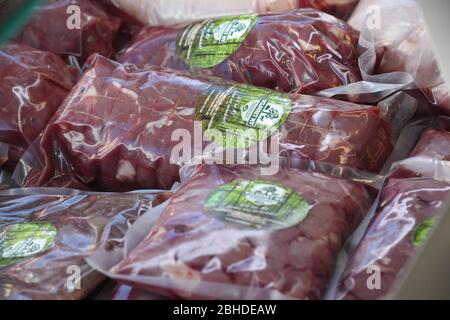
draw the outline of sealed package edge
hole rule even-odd
[[[72,195],[65,190],[34,189],[29,193],[20,194],[20,191],[0,193],[0,300],[7,299],[21,300],[38,299],[81,299],[87,297],[92,290],[104,280],[103,276],[89,267],[85,260],[92,252],[100,247],[112,251],[123,245],[123,238],[128,228],[139,216],[166,199],[170,193],[156,192],[121,194],[94,194],[80,193]],[[80,283],[68,281],[70,275],[76,272],[81,276]]]
[[[366,106],[318,97],[302,95],[289,95],[270,90],[213,78],[156,69],[136,69],[130,66],[124,66],[95,54],[89,61],[90,66],[35,145],[22,160],[23,170],[16,170],[14,181],[25,186],[66,186],[101,191],[127,191],[135,189],[170,188],[179,178],[179,168],[196,156],[202,157],[213,153],[216,159],[228,156],[224,150],[249,149],[270,139],[271,149],[275,145],[279,146],[278,151],[273,151],[271,157],[283,156],[294,159],[304,159],[329,163],[375,173],[379,172],[392,151],[396,136],[406,120],[414,113],[413,104],[385,106]]]
[[[252,15],[217,18],[194,23],[184,28],[172,27],[147,27],[140,31],[131,45],[119,58],[118,62],[134,64],[139,67],[148,66],[156,66],[217,76],[226,79],[291,93],[306,93],[310,94],[323,90],[356,82],[361,79],[358,64],[358,32],[344,22],[315,9],[301,9],[280,14]]]
[[[3,164],[6,170],[13,171],[17,163],[27,148],[39,135],[75,84],[77,75],[75,70],[66,65],[60,58],[49,52],[42,51],[23,45],[10,43],[0,47],[0,99],[2,106],[0,110],[0,168]]]
[[[261,178],[259,166],[234,166],[202,165],[178,189],[144,239],[123,261],[111,269],[112,274],[126,283],[164,296],[193,299],[281,299],[322,299],[329,279],[333,272],[337,256],[344,243],[364,217],[373,200],[365,186],[351,181],[308,171],[292,169],[282,169],[275,175]]]
[[[138,19],[145,24],[156,25],[184,24],[197,20],[223,16],[258,13],[274,12],[278,12],[300,8],[315,8],[331,14],[343,19],[347,19],[358,2],[357,0],[256,0],[229,0],[215,3],[212,5],[210,1],[204,0],[173,0],[169,1],[161,0],[103,0],[109,1],[132,16]]]

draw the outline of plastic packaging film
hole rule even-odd
[[[290,299],[317,299],[322,297],[335,264],[335,259],[344,242],[364,216],[373,199],[364,185],[308,171],[289,169],[261,181],[258,166],[212,166],[204,165],[199,167],[193,176],[185,181],[172,198],[160,208],[154,208],[161,213],[153,224],[147,224],[147,229],[130,230],[126,239],[136,245],[129,245],[124,259],[110,270],[116,260],[107,253],[94,254],[88,262],[100,269],[105,268],[108,275],[139,288],[169,297],[221,299],[285,298]],[[157,216],[156,212],[151,212],[152,217]]]
[[[393,149],[398,133],[415,111],[414,105],[407,98],[406,103],[378,106],[366,106],[304,95],[288,95],[265,89],[229,82],[216,78],[208,78],[154,69],[136,70],[96,55],[90,62],[91,67],[84,75],[46,129],[42,136],[23,158],[13,177],[20,186],[64,186],[100,191],[124,191],[146,188],[158,188],[169,189],[179,178],[179,168],[197,155],[201,158],[213,154],[215,159],[224,159],[227,149],[243,150],[242,161],[254,145],[270,140],[279,145],[278,151],[270,155],[329,163],[375,173],[381,170]],[[229,118],[224,112],[231,106],[234,110],[235,118]],[[268,102],[271,108],[262,113],[258,113]]]
[[[17,163],[26,149],[38,136],[45,127],[47,123],[59,107],[76,82],[77,72],[68,66],[58,57],[49,52],[40,51],[27,46],[16,44],[8,44],[0,48],[0,100],[5,107],[0,108],[0,165],[4,170],[13,171]]]
[[[163,201],[171,194],[167,192],[147,191],[140,193],[118,194],[91,194],[74,191],[72,195],[69,189],[60,190],[34,189],[32,190],[17,190],[0,192],[0,299],[52,299],[83,299],[104,280],[103,276],[89,267],[85,260],[93,251],[100,247],[112,252],[123,245],[123,237],[130,224],[134,222],[138,217]],[[75,273],[79,275],[79,281],[71,278]]]
[[[395,164],[382,189],[375,214],[355,250],[351,253],[351,257],[341,279],[336,295],[337,299],[381,299],[387,297],[395,287],[402,272],[417,254],[436,224],[445,202],[450,194],[450,162],[446,161],[450,145],[450,141],[448,132],[433,129],[429,129],[423,134],[410,158]],[[378,272],[379,278],[373,277],[373,272]]]
[[[359,34],[344,22],[334,17],[314,9],[302,9],[285,13],[275,14],[238,16],[207,20],[194,23],[184,28],[174,27],[146,27],[137,36],[134,41],[124,53],[119,56],[118,62],[134,64],[139,67],[156,66],[217,76],[222,78],[292,93],[310,93],[359,81],[358,54],[357,45]]]
[[[299,8],[315,8],[334,15],[343,19],[348,18],[358,1],[354,0],[247,0],[229,0],[211,5],[209,1],[203,0],[174,0],[170,1],[158,0],[111,0],[115,5],[141,21],[143,23],[149,25],[161,25],[184,24],[199,20],[216,17],[260,13],[288,11]]]

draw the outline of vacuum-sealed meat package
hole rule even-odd
[[[169,297],[196,299],[321,299],[334,269],[337,255],[348,237],[362,220],[372,201],[366,186],[344,179],[298,169],[283,169],[275,175],[261,178],[259,166],[232,166],[204,165],[197,168],[194,174],[184,182],[168,203],[143,240],[119,263],[112,267],[109,274],[130,285]]]
[[[36,143],[34,159],[39,159],[39,166],[28,165],[22,170],[16,170],[15,181],[26,186],[62,186],[71,187],[72,182],[99,191],[127,191],[132,189],[157,188],[169,189],[179,178],[179,167],[197,156],[201,158],[213,153],[220,156],[228,156],[224,150],[243,149],[270,140],[271,150],[271,155],[325,162],[376,173],[382,168],[392,149],[395,138],[393,133],[407,117],[400,121],[388,107],[364,106],[324,98],[302,95],[289,95],[266,89],[224,81],[218,78],[208,78],[155,69],[135,70],[97,55],[90,60],[91,65],[46,129],[41,139]],[[398,106],[404,117],[409,106]],[[21,164],[27,164],[25,156]]]
[[[53,0],[39,8],[38,12],[34,16],[32,20],[21,32],[16,39],[17,41],[45,51],[49,51],[54,53],[63,57],[70,55],[78,57],[81,64],[93,53],[98,53],[111,58],[115,52],[113,45],[116,36],[121,24],[121,20],[115,17],[107,15],[100,4],[93,1],[85,0]]]
[[[7,44],[0,48],[0,101],[1,105],[0,110],[0,167],[3,163],[5,170],[12,171],[29,144],[34,141],[45,127],[47,123],[69,93],[76,81],[76,74],[73,69],[69,67],[58,57],[51,53],[38,50],[27,46],[15,44]]]
[[[355,251],[353,252],[339,284],[336,298],[341,299],[380,299],[387,298],[393,291],[403,271],[417,254],[438,221],[447,200],[450,195],[450,171],[447,163],[433,159],[417,158],[411,158],[398,165],[402,170],[395,169],[393,175],[387,181],[381,193],[377,210]]]
[[[133,64],[139,66],[158,66],[217,76],[222,78],[291,93],[311,93],[355,82],[361,80],[358,64],[358,32],[344,22],[315,9],[301,9],[285,13],[275,14],[238,16],[212,19],[194,23],[184,28],[172,27],[146,27],[140,31],[131,45],[119,58],[119,62]]]
[[[343,19],[347,19],[352,12],[358,1],[356,0],[252,0],[229,0],[212,4],[206,0],[173,0],[169,1],[159,0],[106,0],[111,2],[119,8],[138,19],[144,24],[155,25],[184,24],[198,20],[224,16],[258,13],[279,12],[301,8],[315,8],[331,14]]]
[[[441,160],[450,161],[450,132],[438,130],[431,128],[425,131],[415,148],[411,156],[412,157],[426,157]]]
[[[34,189],[29,192],[13,191],[0,192],[0,299],[26,300],[33,299],[82,299],[104,280],[103,276],[88,265],[85,260],[93,251],[100,247],[112,251],[123,245],[123,238],[128,228],[138,217],[166,199],[170,193],[152,192],[121,194],[70,194],[69,190]]]

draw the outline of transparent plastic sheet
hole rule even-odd
[[[376,210],[367,229],[360,238],[355,250],[351,253],[351,257],[339,282],[335,298],[340,299],[382,299],[387,297],[403,270],[420,249],[427,239],[428,235],[434,227],[438,220],[438,216],[450,192],[450,167],[449,162],[428,158],[414,157],[398,163],[393,168],[392,174],[387,177],[384,187],[377,202]],[[378,279],[372,276],[376,273]]]
[[[119,55],[118,62],[133,64],[139,67],[150,66],[157,66],[217,76],[222,78],[291,93],[314,93],[318,91],[355,82],[361,80],[358,64],[358,52],[357,45],[359,33],[344,22],[315,9],[302,9],[285,13],[250,16],[231,17],[214,20],[207,20],[193,24],[185,28],[173,27],[145,27],[139,33],[128,49]]]
[[[21,32],[16,39],[20,43],[26,44],[39,49],[52,52],[64,58],[68,55],[72,55],[78,57],[81,66],[89,56],[94,53],[98,53],[111,58],[115,52],[113,44],[121,24],[121,19],[107,15],[101,5],[95,1],[85,0],[54,0],[44,5],[37,11],[32,20]],[[80,18],[78,21],[78,13]]]
[[[217,78],[210,78],[156,69],[135,70],[97,55],[90,60],[91,65],[46,129],[42,138],[29,148],[13,175],[14,181],[20,186],[60,186],[98,191],[126,191],[136,189],[169,189],[179,178],[179,168],[193,158],[212,157],[219,163],[242,163],[257,153],[256,164],[276,164],[279,156],[329,163],[375,173],[381,170],[393,149],[401,129],[415,112],[415,105],[406,94],[394,97],[391,103],[378,106],[365,106],[317,97],[302,95],[290,96],[266,89],[233,83]],[[264,160],[260,153],[265,143],[267,155]],[[249,117],[247,110],[256,110]],[[258,114],[263,105],[265,111]],[[210,113],[216,109],[214,118]],[[252,122],[256,113],[256,123]]]
[[[450,101],[449,90],[444,81],[429,38],[427,34],[422,11],[418,3],[413,0],[390,1],[382,0],[361,0],[349,23],[356,28],[362,30],[359,43],[361,55],[359,61],[363,82],[323,91],[323,96],[349,99],[353,101],[371,103],[393,92],[404,89],[419,88],[431,104],[435,106],[431,112],[449,114],[450,110]],[[376,23],[381,23],[377,27]]]
[[[261,177],[258,166],[234,166],[202,165],[186,179],[171,200],[156,208],[148,216],[144,216],[136,222],[127,234],[125,249],[123,255],[113,255],[101,250],[92,255],[88,261],[92,266],[113,278],[131,285],[137,289],[143,289],[169,297],[220,299],[321,299],[334,268],[337,255],[344,242],[364,217],[373,199],[364,185],[342,179],[308,171],[293,169],[284,169],[274,176]],[[253,206],[249,199],[259,199]],[[289,214],[281,214],[287,207]]]
[[[102,275],[91,268],[85,260],[95,249],[102,248],[109,252],[119,250],[123,244],[123,238],[129,226],[140,216],[170,197],[172,193],[165,191],[142,191],[138,193],[118,194],[84,193],[76,190],[35,188],[26,190],[22,189],[8,190],[0,193],[0,250],[2,254],[0,260],[0,299],[83,299],[105,279]],[[75,276],[79,274],[79,287]]]
[[[435,124],[434,128],[430,128],[426,130],[417,144],[414,150],[411,155],[411,157],[426,157],[435,159],[439,160],[450,161],[450,132],[447,131],[449,127],[450,123],[450,118],[446,117],[438,117]]]
[[[27,46],[11,43],[0,47],[0,100],[3,106],[0,110],[0,163],[5,170],[13,171],[17,163],[27,148],[38,136],[45,127],[47,123],[59,107],[76,82],[77,71],[69,67],[58,57],[51,53],[38,50]],[[6,154],[6,163],[2,163],[5,159]]]
[[[132,16],[138,19],[143,23],[149,25],[159,25],[186,24],[194,21],[222,16],[241,15],[246,14],[274,12],[279,12],[301,8],[315,8],[331,14],[343,19],[348,18],[353,10],[358,1],[356,0],[228,0],[212,4],[208,1],[204,0],[173,0],[169,1],[159,0],[111,0],[111,2]]]

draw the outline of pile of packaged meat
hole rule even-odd
[[[0,299],[382,299],[391,297],[403,272],[418,254],[439,221],[450,190],[450,96],[428,38],[420,9],[415,0],[232,0],[213,3],[203,0],[54,0],[43,3],[20,31],[0,47]],[[380,273],[379,284],[370,282],[374,271]]]

